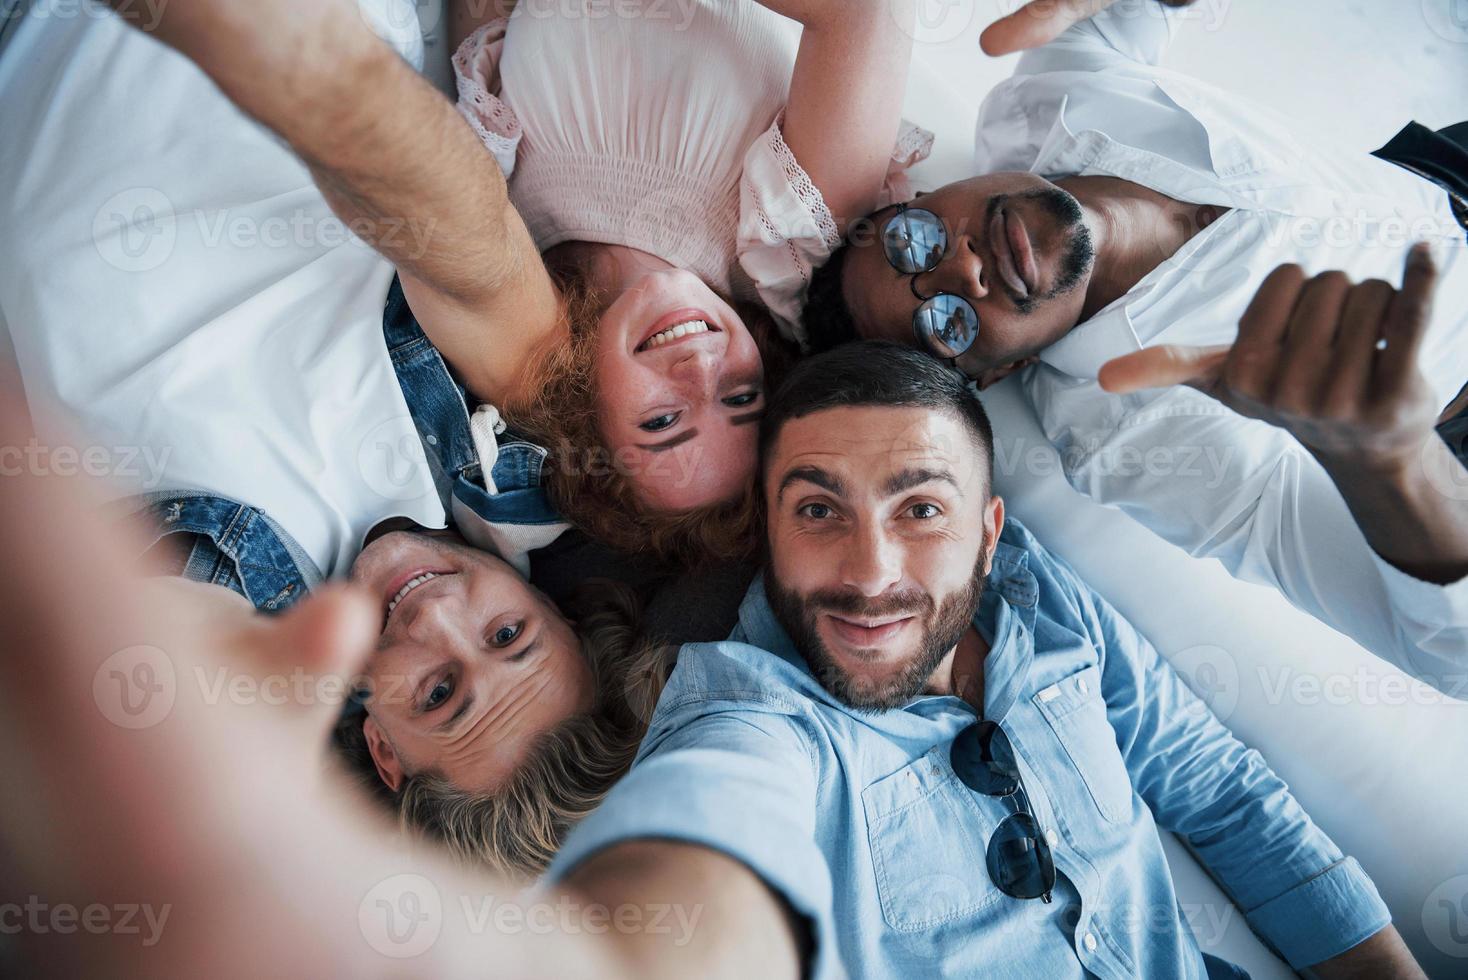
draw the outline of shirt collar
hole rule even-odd
[[[1038,354],[1040,360],[1070,377],[1086,380],[1096,380],[1100,367],[1110,360],[1142,349],[1143,345],[1137,335],[1127,310],[1127,303],[1136,298],[1134,292],[1127,294],[1089,320],[1078,325]]]

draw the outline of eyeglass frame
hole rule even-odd
[[[956,368],[956,360],[970,349],[977,338],[981,325],[979,314],[970,301],[959,295],[943,291],[925,297],[919,290],[917,280],[919,275],[933,271],[946,253],[948,245],[947,232],[941,218],[932,211],[899,203],[895,212],[881,226],[879,232],[884,256],[892,268],[909,277],[909,287],[920,305],[913,311],[912,326],[915,339],[920,347]],[[888,235],[893,223],[904,216],[926,216],[939,237],[923,260],[921,268],[910,268],[896,256]],[[935,313],[946,314],[945,324],[957,313],[971,321],[973,327],[961,347],[941,338],[938,328],[926,323],[926,315]],[[944,310],[943,305],[949,305],[952,309]]]

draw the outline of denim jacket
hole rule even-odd
[[[456,527],[469,543],[495,552],[526,574],[529,550],[547,545],[567,528],[548,501],[540,480],[547,451],[510,432],[490,405],[470,415],[464,392],[410,311],[397,278],[386,299],[383,324],[384,338],[399,384]],[[224,586],[248,598],[261,612],[274,613],[289,607],[324,577],[321,572],[281,526],[258,508],[204,490],[180,490],[134,498],[131,509],[149,525],[156,540],[178,532],[196,535],[181,574],[191,579]]]

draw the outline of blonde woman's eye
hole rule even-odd
[[[433,687],[429,692],[424,705],[425,709],[433,709],[444,703],[453,694],[453,685],[450,679],[446,678]]]
[[[652,432],[656,432],[665,430],[676,424],[680,417],[680,413],[675,412],[662,415],[644,422],[639,427],[645,431]]]
[[[743,407],[752,404],[760,398],[760,391],[752,391],[725,399],[725,404],[731,407]]]
[[[524,625],[520,623],[515,624],[502,626],[496,632],[493,637],[493,641],[496,646],[502,647],[507,646],[515,641],[520,635]]]

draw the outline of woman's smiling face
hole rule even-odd
[[[379,599],[384,619],[378,647],[364,674],[371,692],[364,730],[380,776],[394,790],[409,776],[431,770],[467,791],[488,791],[501,783],[520,763],[538,736],[591,709],[595,701],[593,676],[573,628],[550,601],[499,558],[446,537],[398,531],[372,542],[355,561],[351,578]]]
[[[750,486],[756,463],[758,426],[765,400],[762,358],[752,335],[734,309],[696,276],[685,270],[621,261],[617,297],[601,316],[596,343],[595,383],[602,435],[615,466],[629,479],[642,503],[656,511],[685,511],[734,499]]]

